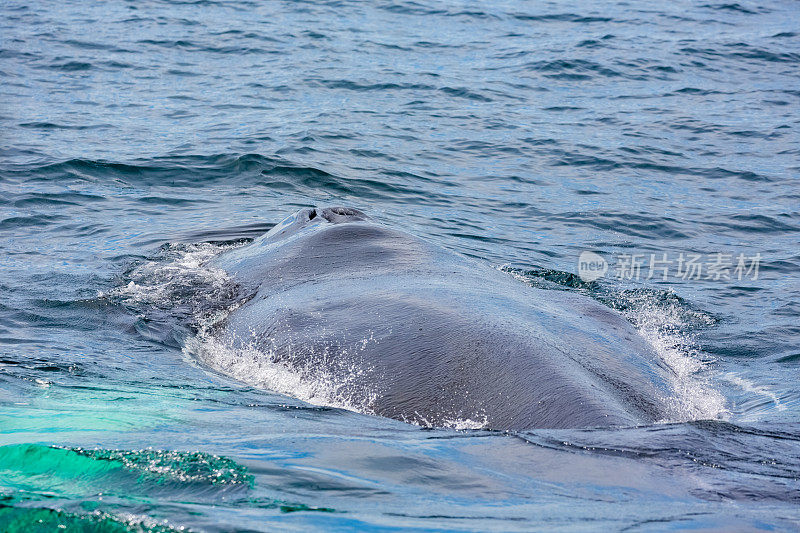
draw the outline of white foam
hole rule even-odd
[[[98,296],[117,298],[130,305],[144,304],[164,306],[171,306],[184,293],[193,297],[200,291],[209,295],[222,291],[229,286],[230,276],[223,270],[208,266],[208,261],[230,246],[223,246],[206,243],[184,245],[171,243],[155,258],[144,261],[129,272],[127,276],[130,280],[126,285],[112,289],[107,293],[102,293]]]
[[[446,427],[457,430],[478,430],[487,428],[489,418],[484,415],[481,420],[469,419],[471,418],[463,419],[445,419],[443,425]]]
[[[418,412],[414,411],[414,417],[410,418],[406,416],[401,417],[403,422],[425,428],[430,428],[443,427],[458,430],[475,430],[486,429],[488,425],[488,417],[483,413],[476,415],[478,419],[472,418],[447,417],[438,422],[434,422]]]
[[[635,297],[628,297],[628,307],[623,313],[636,327],[644,339],[651,344],[660,358],[674,373],[671,377],[673,395],[664,399],[670,410],[670,416],[661,422],[682,422],[707,419],[724,419],[730,416],[724,396],[714,387],[711,377],[711,359],[697,349],[695,341],[687,331],[687,313],[702,321],[711,320],[706,315],[693,311],[689,311],[677,301],[665,302],[655,300],[652,294],[642,293]]]
[[[353,354],[345,351],[332,352],[333,348],[323,348],[317,353],[308,355],[304,352],[303,358],[283,357],[278,360],[276,351],[251,342],[240,347],[234,347],[217,339],[204,328],[194,337],[188,340],[184,347],[184,354],[199,361],[220,372],[244,383],[260,388],[288,395],[313,405],[339,408],[367,414],[373,414],[372,406],[380,391],[377,387],[370,390],[361,386],[355,387],[356,382],[366,382],[360,377],[373,370],[357,353]],[[356,352],[364,349],[372,338],[365,338],[357,343]],[[286,360],[293,360],[289,365]]]

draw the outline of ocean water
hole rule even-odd
[[[800,141],[800,8],[796,2],[518,2],[342,1],[302,2],[196,1],[0,2],[0,531],[96,530],[100,531],[435,530],[560,530],[795,529],[800,527]],[[199,349],[225,357],[202,330],[237,300],[224,274],[206,265],[220,251],[245,244],[299,207],[347,205],[515,276],[520,284],[585,293],[625,314],[675,371],[676,417],[653,425],[625,429],[495,432],[470,419],[439,430],[376,417],[338,401],[336,380],[309,381],[274,365],[243,366],[230,378],[198,362]],[[609,270],[592,283],[579,277],[581,252],[597,253]],[[702,272],[679,269],[693,255]],[[669,268],[649,275],[660,257]]]

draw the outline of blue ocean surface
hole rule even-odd
[[[357,1],[148,0],[100,2],[3,0],[0,14],[0,531],[194,531],[423,530],[797,530],[800,525],[800,6],[794,1],[557,2]],[[302,206],[345,205],[516,277],[520,285],[586,294],[619,311],[635,325],[675,374],[676,417],[646,427],[495,432],[475,420],[455,420],[449,428],[431,428],[385,419],[338,400],[336,380],[311,382],[279,365],[240,363],[233,378],[197,361],[197,349],[228,356],[198,333],[206,320],[236,304],[224,275],[207,264],[223,250],[244,245]]]

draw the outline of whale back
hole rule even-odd
[[[666,372],[652,348],[627,321],[610,309],[580,294],[530,288],[505,274],[400,231],[362,220],[343,224],[321,225],[276,242],[256,242],[219,258],[218,265],[252,290],[252,298],[229,316],[217,333],[222,342],[240,349],[246,347],[313,380],[322,374],[343,384],[337,391],[352,405],[378,415],[435,426],[449,425],[452,420],[478,420],[491,429],[590,427],[649,423],[667,416],[663,399],[670,393]]]

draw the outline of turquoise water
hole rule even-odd
[[[800,327],[799,100],[800,33],[797,3],[545,3],[497,2],[481,7],[455,2],[233,2],[1,3],[0,8],[0,454],[0,530],[154,531],[351,530],[656,530],[692,528],[796,529],[800,524]],[[308,395],[308,383],[270,368],[254,368],[245,383],[210,371],[195,358],[204,323],[237,302],[235,290],[206,262],[225,249],[247,243],[299,207],[331,204],[356,206],[376,218],[507,272],[523,285],[582,292],[623,312],[676,372],[680,416],[652,426],[610,430],[545,430],[506,434],[465,423],[442,429],[424,428],[341,408],[333,396]],[[711,257],[717,253],[760,258],[758,277],[615,276],[614,260],[627,254]],[[607,275],[590,284],[576,276],[582,251],[593,251],[612,263]]]

